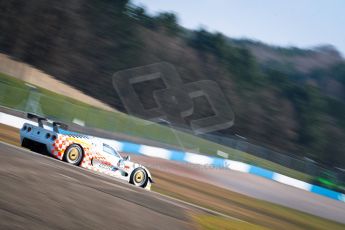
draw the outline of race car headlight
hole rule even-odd
[[[46,135],[46,139],[49,139],[51,137],[50,133],[47,133]]]
[[[30,127],[28,127],[27,130],[27,132],[30,132],[32,128]]]
[[[56,138],[56,135],[53,135],[51,139],[54,140],[56,140],[57,136]]]
[[[27,127],[25,124],[22,128],[23,132],[24,131],[28,128]]]

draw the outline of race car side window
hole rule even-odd
[[[110,146],[106,144],[103,144],[103,150],[104,152],[117,157],[120,158],[121,158],[121,157],[117,151]]]

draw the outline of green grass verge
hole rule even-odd
[[[86,126],[103,129],[108,131],[120,133],[165,143],[187,151],[196,150],[205,155],[216,155],[217,149],[229,154],[229,158],[268,169],[288,176],[308,182],[312,180],[311,176],[288,168],[272,162],[235,149],[231,148],[197,137],[193,135],[175,130],[174,132],[168,127],[150,122],[119,112],[112,112],[103,110],[92,106],[88,104],[53,92],[39,87],[34,90],[24,82],[10,76],[0,73],[0,105],[28,112],[40,113],[45,116],[65,122],[71,122],[75,119],[81,120],[85,122]],[[36,104],[39,104],[39,109],[35,108]],[[39,100],[39,103],[34,103]]]
[[[205,215],[194,215],[193,218],[194,222],[196,222],[198,227],[198,229],[205,230],[221,230],[219,229],[226,230],[244,230],[242,229],[251,230],[261,230],[268,229],[263,227],[245,222],[240,221],[236,220],[230,220],[232,219],[217,216]]]

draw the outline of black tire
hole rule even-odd
[[[130,183],[138,187],[140,187],[145,188],[147,184],[149,179],[146,170],[140,167],[133,170],[133,171],[130,177]]]
[[[76,144],[72,144],[65,150],[63,159],[64,159],[65,162],[78,166],[79,166],[83,158],[83,151],[82,147]]]
[[[24,148],[30,149],[31,151],[30,146],[27,139],[25,137],[22,141],[21,146]]]

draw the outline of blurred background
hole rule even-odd
[[[335,190],[344,191],[345,175],[345,71],[344,48],[340,43],[345,41],[343,31],[336,26],[345,24],[344,17],[337,13],[343,1],[328,3],[327,14],[317,14],[324,6],[317,1],[313,17],[324,21],[318,25],[318,20],[313,23],[295,20],[279,19],[280,14],[294,16],[295,8],[298,13],[311,6],[306,3],[290,8],[267,7],[267,21],[261,20],[260,4],[254,3],[246,7],[234,1],[215,3],[160,3],[156,1],[98,0],[54,1],[35,0],[31,1],[9,0],[0,2],[0,52],[21,63],[26,63],[52,77],[72,86],[112,108],[102,111],[94,107],[20,84],[1,74],[1,103],[5,106],[23,110],[36,110],[27,100],[40,100],[40,110],[33,111],[71,122],[77,118],[88,126],[110,130],[161,142],[176,148],[213,155],[219,150],[229,154],[229,158],[268,168],[308,182],[318,183]],[[185,128],[194,118],[209,114],[210,108],[206,99],[202,97],[193,99],[194,113],[180,124],[174,122],[172,131],[170,123],[148,124],[138,118],[125,116],[126,109],[112,84],[113,73],[122,70],[163,61],[173,64],[184,83],[208,80],[217,82],[235,114],[234,126],[209,133],[197,135]],[[151,91],[165,88],[162,81],[156,80],[135,89],[146,109],[157,107]],[[3,72],[11,72],[18,65],[1,65]],[[295,41],[289,38],[289,31],[298,35]],[[304,31],[301,24],[312,30]],[[329,34],[338,31],[338,36]],[[248,25],[248,21],[259,22]],[[243,22],[235,17],[243,17]],[[55,91],[53,84],[50,90]],[[180,13],[183,20],[179,21]],[[285,35],[287,40],[281,40]]]

